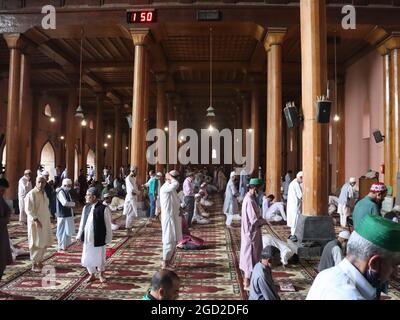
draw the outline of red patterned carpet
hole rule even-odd
[[[108,281],[102,284],[98,281],[89,284],[85,283],[87,272],[80,264],[81,252],[81,245],[74,243],[66,254],[56,254],[55,246],[46,253],[45,267],[42,274],[32,272],[29,256],[19,257],[15,263],[7,268],[0,285],[0,300],[9,299],[30,299],[63,300],[114,299],[118,300],[141,299],[149,287],[150,280],[155,271],[159,269],[162,249],[160,228],[146,227],[144,218],[135,222],[134,236],[130,238],[125,237],[125,230],[115,231],[112,243],[108,246],[106,274]],[[221,213],[222,202],[219,197],[214,199],[215,205],[211,213],[211,225],[194,226],[192,233],[205,240],[206,249],[198,251],[177,251],[175,257],[176,270],[182,280],[180,299],[239,300],[247,299],[247,293],[243,290],[241,273],[238,267],[240,252],[240,225],[228,230],[225,226],[225,215]],[[302,260],[298,264],[278,267],[272,271],[276,285],[289,282],[293,284],[296,292],[279,292],[282,299],[295,300],[304,300],[317,273],[316,268],[318,261]],[[27,250],[27,236],[26,227],[19,226],[15,221],[8,228],[14,244]],[[285,241],[289,234],[289,228],[284,225],[267,225],[263,231]],[[389,295],[382,298],[400,300],[400,282],[392,281]],[[117,217],[122,225],[124,220],[119,213]],[[80,216],[75,220],[78,225]]]
[[[161,236],[161,228],[145,227],[146,219],[141,219],[135,222],[134,236],[128,239],[125,235],[125,229],[114,232],[113,242],[108,246],[106,274],[108,281],[102,285],[99,281],[88,284],[84,281],[87,277],[86,269],[80,265],[81,251],[81,245],[74,243],[66,254],[57,254],[55,246],[51,248],[46,255],[45,267],[42,274],[31,272],[29,256],[21,257],[12,265],[8,266],[0,284],[0,299],[67,299],[71,300],[88,299],[141,299],[149,287],[150,280],[155,271],[159,269],[162,249]],[[212,225],[204,226],[194,226],[192,233],[204,239],[207,248],[200,251],[190,251],[178,250],[175,257],[176,270],[180,277],[182,283],[180,299],[211,299],[238,300],[246,297],[241,285],[242,281],[238,266],[238,260],[233,248],[230,234],[225,227],[225,217],[221,212],[221,200],[217,198],[211,214]],[[16,222],[12,222],[9,228],[10,235],[14,244],[27,250],[26,227],[19,226]],[[78,216],[75,223],[78,224],[80,217]],[[123,223],[123,217],[119,218]]]

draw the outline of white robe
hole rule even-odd
[[[287,225],[292,228],[295,228],[297,223],[298,215],[302,214],[302,188],[296,178],[289,184],[288,192],[287,207]]]
[[[283,184],[283,197],[286,201],[288,196],[288,191],[291,180],[290,174],[288,172],[285,176],[285,178]]]
[[[28,238],[29,248],[46,248],[50,247],[53,243],[53,234],[52,234],[50,217],[51,215],[49,209],[49,201],[47,196],[45,192],[40,190],[35,187],[26,195],[25,200],[25,207],[27,216]],[[41,228],[37,227],[34,221],[37,217],[42,226]]]
[[[82,214],[81,220],[77,236],[78,240],[82,234],[83,229],[84,231],[84,239],[81,262],[84,267],[89,268],[95,268],[97,267],[99,271],[104,271],[104,267],[106,262],[106,246],[94,247],[94,233],[93,214],[95,206],[93,204],[88,216],[85,227],[83,227],[84,218],[84,214]],[[105,243],[107,244],[112,241],[111,214],[109,208],[105,208],[104,213],[104,219],[106,228],[106,232]]]
[[[286,221],[286,215],[284,210],[284,206],[282,202],[274,202],[270,203],[270,200],[266,197],[264,195],[262,205],[262,214],[264,219],[266,220],[281,221],[282,219]]]
[[[177,244],[182,238],[182,220],[179,214],[180,212],[180,201],[176,191],[179,186],[178,181],[172,180],[171,182],[167,181],[164,184],[160,189],[161,222],[162,231],[163,253],[163,260],[168,261],[171,259]]]
[[[223,212],[227,215],[234,215],[239,213],[238,201],[237,198],[239,195],[234,182],[231,178],[227,185],[225,193],[225,198],[223,208]]]
[[[19,180],[18,185],[18,200],[20,215],[20,221],[22,221],[26,222],[27,218],[26,217],[25,203],[24,200],[26,196],[32,189],[32,185],[30,180],[24,176]]]
[[[126,215],[126,227],[130,229],[133,225],[133,219],[137,217],[138,217],[137,206],[137,195],[139,192],[138,185],[137,187],[136,177],[131,177],[133,176],[128,175],[125,180],[126,190],[127,194],[125,199],[123,211],[123,215]]]

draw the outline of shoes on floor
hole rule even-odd
[[[292,234],[289,238],[289,240],[291,240],[293,242],[297,242],[298,240],[296,236],[294,234],[292,237]]]

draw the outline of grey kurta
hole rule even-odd
[[[254,267],[251,279],[250,288],[249,300],[280,300],[280,298],[275,287],[274,282],[272,278],[271,268],[264,266],[260,261]]]

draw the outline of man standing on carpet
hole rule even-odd
[[[139,190],[137,185],[136,178],[138,168],[136,166],[132,166],[129,175],[125,178],[126,192],[127,192],[124,205],[123,213],[126,217],[126,225],[127,235],[129,238],[132,234],[132,231],[134,219],[138,217],[137,206],[137,195],[139,194]]]
[[[251,178],[249,185],[249,190],[245,196],[242,206],[241,238],[240,260],[239,267],[244,273],[244,283],[243,283],[245,290],[249,290],[250,280],[254,265],[260,261],[260,255],[263,247],[262,244],[262,236],[261,227],[268,222],[262,218],[259,206],[257,205],[256,200],[258,189],[262,184],[261,179],[255,178]]]
[[[289,239],[295,242],[297,241],[297,237],[295,235],[295,231],[297,223],[298,217],[302,212],[302,200],[303,194],[302,190],[303,174],[301,171],[297,173],[296,177],[289,185],[288,191],[287,208],[287,224],[291,229],[291,235]]]
[[[56,209],[56,195],[53,187],[49,182],[49,172],[44,170],[41,175],[46,179],[46,184],[44,188],[44,190],[49,200],[49,209],[51,216],[52,219],[55,219]]]
[[[339,213],[340,217],[340,224],[344,229],[347,225],[347,217],[351,215],[351,211],[354,205],[356,198],[356,189],[355,191],[356,179],[353,177],[351,177],[348,182],[343,185],[341,189],[340,195],[338,199],[338,208],[337,212]]]
[[[235,185],[235,182],[236,176],[234,171],[232,171],[230,175],[230,179],[226,187],[225,196],[223,207],[223,211],[227,217],[226,218],[226,224],[229,228],[231,226],[234,215],[236,215],[239,213],[238,198],[239,194]]]
[[[173,170],[168,173],[165,176],[166,181],[160,190],[161,220],[162,233],[163,251],[163,257],[162,268],[173,268],[171,261],[174,254],[177,243],[182,239],[182,223],[180,215],[180,201],[177,194],[177,190],[179,186],[178,178],[179,176],[179,171]]]
[[[106,259],[106,245],[112,241],[111,214],[110,210],[99,201],[100,195],[97,189],[92,187],[87,190],[86,197],[87,204],[83,208],[81,220],[77,237],[77,241],[83,241],[82,259],[81,260],[82,265],[87,268],[89,275],[90,275],[86,282],[91,282],[96,279],[95,274],[97,270],[100,274],[99,278],[101,283],[107,282],[104,275]]]
[[[53,237],[51,228],[51,224],[49,206],[49,200],[44,190],[46,179],[42,176],[38,176],[36,179],[36,186],[27,195],[25,199],[25,205],[27,217],[28,233],[28,240],[32,265],[32,271],[36,272],[40,272],[43,266],[42,262],[47,248],[51,246],[53,242]]]
[[[190,172],[186,178],[183,184],[184,204],[185,202],[187,213],[187,220],[189,228],[191,226],[193,217],[195,204],[195,200],[194,196],[195,196],[193,181],[194,181],[194,172]]]
[[[388,220],[379,216],[367,214],[360,222],[349,238],[347,246],[347,255],[337,266],[327,269],[319,273],[315,279],[307,295],[307,300],[375,300],[379,299],[385,285],[397,271],[400,260],[400,224]]]
[[[1,177],[0,182],[0,282],[3,275],[6,265],[12,264],[13,262],[10,245],[11,243],[9,238],[7,226],[10,219],[10,215],[11,211],[4,198],[4,195],[7,188],[9,188],[9,184],[7,180]]]
[[[18,193],[19,215],[19,220],[21,224],[26,224],[27,219],[25,207],[25,198],[28,193],[28,192],[32,190],[31,175],[31,170],[28,169],[24,171],[24,176],[19,180],[18,185]]]
[[[63,251],[67,249],[71,244],[72,237],[75,235],[75,230],[73,209],[71,209],[75,207],[75,202],[73,202],[69,192],[72,188],[72,180],[68,179],[64,179],[62,182],[62,188],[57,189],[56,204],[57,226],[57,230],[58,250]]]

